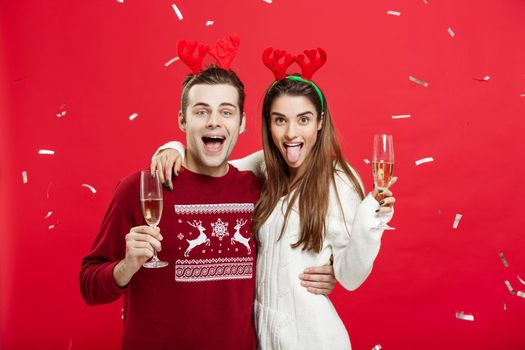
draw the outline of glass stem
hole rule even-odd
[[[159,260],[157,256],[157,252],[155,248],[153,248],[154,254],[152,258],[151,257],[151,261],[158,262]],[[154,224],[150,226],[154,229],[156,229],[157,225],[155,224]]]

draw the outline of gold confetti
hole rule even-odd
[[[514,289],[513,288],[508,280],[505,280],[505,283],[511,295],[514,295],[515,293]]]
[[[407,115],[394,115],[393,114],[392,119],[402,119],[409,118],[412,116],[409,114],[405,114]]]
[[[138,118],[138,113],[134,113],[128,117],[130,121],[134,120],[137,116]]]
[[[379,344],[375,345],[371,350],[381,350],[382,348],[383,347]]]
[[[428,87],[429,86],[428,82],[423,81],[416,78],[412,76],[409,76],[409,80],[417,84],[421,85],[425,87]]]
[[[28,178],[27,171],[22,171],[22,179],[24,184],[27,184],[28,182]]]
[[[401,13],[397,11],[393,11],[389,10],[391,11],[387,11],[387,14],[395,16],[400,16],[401,14]]]
[[[52,211],[49,211],[45,217],[44,218],[44,219],[48,219],[53,213]]]
[[[179,59],[178,55],[177,57],[175,57],[170,60],[164,64],[166,68],[167,67],[169,66],[173,63],[179,60]]]
[[[206,24],[206,26],[212,26],[214,23],[214,21],[207,21]]]
[[[457,228],[462,217],[462,214],[458,214],[460,213],[456,214],[453,224],[453,229],[457,229]]]
[[[455,35],[456,35],[454,31],[449,27],[448,30],[448,32],[451,37],[455,37]]]
[[[96,189],[92,186],[88,184],[82,184],[81,186],[85,187],[91,190],[91,191],[94,195],[96,193]]]
[[[370,160],[366,159],[364,159],[364,163],[366,164],[370,164]]]
[[[456,312],[456,318],[468,321],[474,321],[474,316],[471,314],[466,314],[463,312]]]
[[[517,296],[522,297],[520,298],[525,298],[525,292],[524,292],[520,290],[520,291],[517,292]]]
[[[507,261],[503,253],[501,252],[500,251],[499,256],[504,266],[508,268],[509,266]]]
[[[51,150],[42,149],[38,151],[38,154],[45,155],[54,155],[55,153],[55,151]]]
[[[272,0],[262,0],[265,2],[269,4],[273,3],[272,2]]]

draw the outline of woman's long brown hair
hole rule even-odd
[[[267,175],[267,179],[263,185],[261,195],[254,212],[253,224],[254,240],[259,243],[259,230],[269,217],[277,205],[281,197],[288,195],[284,223],[281,229],[280,238],[286,228],[288,218],[295,203],[298,202],[300,222],[300,235],[299,240],[291,246],[296,248],[302,245],[302,249],[317,252],[321,250],[326,229],[326,217],[328,212],[330,185],[335,188],[335,180],[336,172],[343,171],[353,184],[359,196],[364,199],[364,193],[359,180],[343,157],[338,143],[334,126],[325,100],[323,111],[319,96],[311,84],[305,82],[283,79],[271,85],[267,92],[263,106],[262,119],[263,145]],[[296,96],[304,96],[312,102],[316,109],[318,119],[323,115],[323,123],[310,154],[305,160],[305,170],[292,181],[288,166],[277,147],[272,140],[270,128],[271,124],[270,114],[273,101],[278,97],[283,95]]]

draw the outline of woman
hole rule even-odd
[[[365,197],[363,186],[356,173],[342,157],[325,97],[312,80],[295,75],[283,76],[275,74],[278,79],[267,89],[262,112],[263,143],[266,178],[253,218],[253,231],[258,245],[255,321],[260,349],[351,349],[347,331],[328,298],[309,293],[301,286],[297,277],[306,267],[328,265],[332,255],[336,278],[347,290],[354,290],[362,284],[369,274],[379,250],[383,231],[373,229],[380,221],[378,215],[387,215],[386,222],[391,218],[392,206],[395,201],[389,188],[377,188]],[[255,154],[235,164],[242,169],[260,170],[260,155]],[[378,203],[375,198],[380,193],[383,199]],[[163,166],[173,167],[172,162]]]

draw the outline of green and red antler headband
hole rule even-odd
[[[323,95],[321,91],[313,81],[311,80],[314,73],[326,63],[327,57],[326,52],[321,48],[309,50],[304,50],[304,54],[293,56],[285,51],[276,49],[269,47],[263,51],[263,62],[274,74],[276,80],[268,90],[268,93],[276,82],[283,79],[288,79],[308,83],[312,85],[316,91],[320,99],[323,111],[325,103]],[[286,72],[289,66],[293,64],[295,61],[301,68],[302,72],[300,76],[290,75],[286,76]],[[305,59],[305,55],[309,58],[307,63]]]

